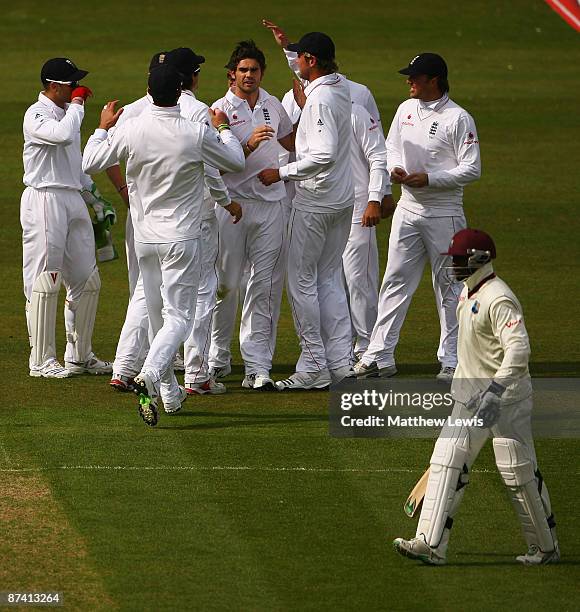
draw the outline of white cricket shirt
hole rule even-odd
[[[202,215],[202,220],[207,220],[215,217],[215,203],[223,207],[228,206],[231,202],[227,188],[218,170],[206,164],[204,167],[205,175],[204,179],[205,183],[204,190],[204,209]],[[204,103],[197,99],[193,92],[189,90],[183,90],[178,102],[183,117],[189,120],[204,123],[211,130],[216,130],[211,123],[209,112],[209,107]]]
[[[67,104],[65,109],[58,106],[41,92],[38,97],[38,101],[29,107],[24,116],[23,127],[24,143],[23,154],[24,176],[23,181],[26,186],[38,189],[45,188],[64,188],[78,191],[86,187],[90,188],[92,181],[81,172],[80,128],[84,115],[84,106],[80,104]]]
[[[228,117],[232,131],[242,145],[246,144],[255,128],[266,124],[274,129],[274,134],[272,138],[261,142],[257,148],[246,159],[246,166],[243,172],[222,176],[232,198],[242,200],[274,202],[280,202],[285,196],[285,190],[282,182],[265,187],[256,176],[265,168],[278,168],[278,140],[292,133],[293,125],[281,104],[279,100],[260,88],[257,102],[252,110],[246,100],[235,95],[230,89],[225,96],[213,103],[212,108],[222,110]]]
[[[355,201],[352,222],[360,224],[361,220],[369,201],[376,201],[381,202],[383,195],[391,193],[390,181],[387,169],[387,155],[384,138],[378,122],[360,105],[353,103],[351,109],[351,120],[354,137],[352,143],[352,155],[351,159],[354,185]]]
[[[396,167],[401,167],[408,173],[428,173],[429,185],[420,189],[402,186],[402,194],[398,205],[421,216],[452,216],[462,213],[464,186],[480,177],[481,166],[478,136],[473,118],[462,108],[445,95],[441,99],[427,103],[414,99],[405,100],[399,107],[392,122],[386,141],[389,173]]]
[[[109,136],[105,130],[97,129],[86,144],[83,156],[83,168],[88,172],[99,172],[122,160],[126,160],[126,173],[131,213],[136,241],[147,243],[163,243],[183,241],[199,237],[203,202],[204,162],[225,171],[238,172],[244,168],[243,151],[238,141],[229,130],[224,131],[221,138],[214,130],[210,130],[206,125],[183,118],[178,105],[173,107],[165,108],[154,106],[138,117],[127,120]]]
[[[312,212],[332,212],[352,206],[354,201],[354,189],[350,162],[351,156],[351,143],[353,138],[351,122],[351,103],[348,85],[343,76],[334,73],[316,78],[305,88],[306,102],[301,114],[295,141],[296,161],[280,168],[280,178],[298,181],[292,208]]]
[[[453,381],[452,392],[456,399],[465,403],[477,392],[485,391],[492,380],[507,388],[502,397],[502,404],[521,400],[530,395],[532,391],[528,364],[530,352],[529,338],[525,327],[522,308],[517,298],[506,283],[495,276],[491,262],[477,271],[466,280],[457,306],[458,332],[458,363]]]

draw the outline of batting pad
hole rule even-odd
[[[65,322],[67,342],[65,361],[79,364],[83,364],[90,359],[92,350],[92,336],[95,320],[101,283],[98,269],[95,268],[86,282],[78,302],[67,302],[65,306]]]
[[[423,535],[427,544],[436,548],[441,542],[444,530],[448,524],[448,520],[456,512],[463,495],[460,484],[460,477],[468,457],[468,452],[467,448],[459,444],[457,440],[441,436],[437,441],[430,461],[430,473],[417,530],[417,536]]]
[[[41,367],[47,360],[56,358],[56,344],[55,337],[56,315],[58,296],[62,281],[61,272],[57,271],[42,272],[36,279],[33,285],[31,300],[27,310],[31,348],[30,367]]]
[[[556,545],[547,519],[551,516],[551,507],[547,489],[542,482],[541,491],[528,450],[525,445],[515,439],[503,438],[494,438],[493,443],[496,464],[504,481],[510,492],[511,500],[520,521],[527,544],[538,546],[541,551],[546,552],[553,551]]]

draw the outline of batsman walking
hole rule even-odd
[[[538,466],[532,434],[532,388],[528,365],[530,346],[520,303],[506,283],[495,275],[491,262],[496,256],[495,244],[488,234],[474,229],[465,229],[455,234],[446,255],[453,257],[452,274],[464,284],[457,311],[459,328],[458,339],[458,363],[451,389],[455,401],[451,422],[478,420],[477,425],[456,424],[443,426],[431,458],[429,476],[416,536],[410,540],[396,538],[394,548],[402,555],[433,565],[445,565],[448,544],[455,517],[468,484],[471,467],[486,441],[491,434],[496,464],[506,486],[521,524],[528,551],[516,559],[524,565],[537,565],[557,562],[560,557],[554,517],[547,488]]]

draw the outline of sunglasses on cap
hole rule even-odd
[[[66,85],[72,87],[70,88],[75,88],[79,86],[79,82],[77,81],[62,81],[58,80],[46,79],[47,82],[52,82],[54,83]]]

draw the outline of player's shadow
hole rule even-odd
[[[524,567],[514,559],[523,552],[520,549],[519,551],[511,553],[477,552],[459,552],[455,553],[455,557],[465,557],[478,558],[482,560],[458,560],[454,562],[448,562],[446,566],[457,567],[480,567],[501,566]],[[553,566],[562,565],[575,566],[580,565],[580,558],[568,557],[560,560],[557,564],[553,564]]]
[[[236,419],[226,422],[194,423],[172,426],[170,425],[158,427],[158,429],[191,430],[203,430],[229,428],[236,428],[277,424],[288,424],[304,422],[324,422],[328,420],[327,415],[297,414],[279,414],[277,415],[269,414],[228,413],[219,414],[208,412],[197,412],[193,413],[183,412],[171,416],[172,420],[182,419],[184,417],[230,418]]]

